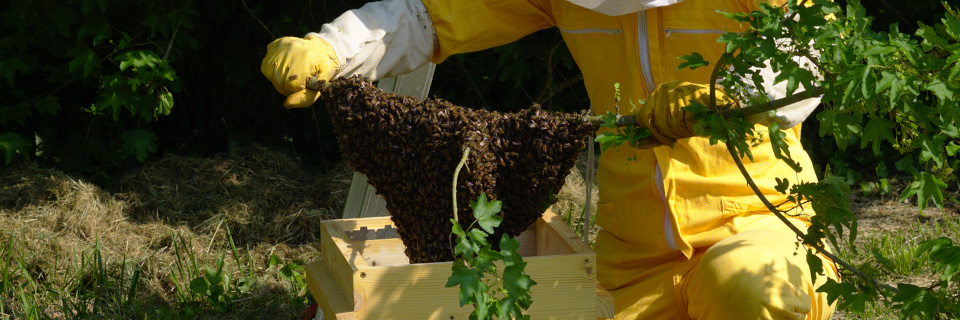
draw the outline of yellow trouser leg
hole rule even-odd
[[[682,295],[686,298],[687,312],[692,319],[704,320],[719,319],[797,319],[824,320],[830,319],[835,307],[827,303],[826,294],[815,292],[816,288],[826,281],[826,277],[818,276],[817,283],[812,283],[804,249],[796,245],[796,237],[787,230],[746,230],[712,245],[703,255],[698,265],[685,276],[681,283]],[[837,273],[832,263],[822,257],[824,268],[830,278],[837,279]]]

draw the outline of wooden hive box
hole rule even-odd
[[[473,307],[469,305],[461,308],[458,302],[459,287],[444,288],[451,271],[452,262],[410,264],[404,253],[404,248],[389,217],[329,220],[322,222],[321,259],[306,265],[308,286],[327,319],[468,319]],[[613,298],[596,283],[596,260],[594,252],[554,213],[547,211],[539,220],[517,238],[521,245],[519,252],[527,263],[525,271],[538,284],[532,287],[533,304],[527,312],[534,319],[592,319],[613,317]]]

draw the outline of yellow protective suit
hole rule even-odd
[[[757,200],[723,145],[711,146],[706,138],[680,139],[672,148],[664,146],[650,149],[619,148],[602,153],[597,177],[600,190],[597,224],[604,229],[597,238],[598,280],[614,295],[617,319],[828,319],[834,310],[811,282],[802,247],[795,246],[796,237]],[[614,110],[613,84],[619,83],[623,100],[645,99],[657,84],[673,80],[708,84],[710,68],[677,70],[677,57],[698,51],[707,61],[717,61],[725,46],[715,41],[723,31],[741,31],[747,28],[716,13],[752,11],[757,4],[748,0],[686,0],[678,4],[621,16],[606,16],[560,0],[422,0],[434,23],[438,43],[432,60],[437,63],[454,54],[485,49],[510,42],[537,30],[557,26],[582,72],[594,111],[599,114]],[[798,174],[774,157],[768,141],[753,149],[754,160],[743,159],[763,193],[774,203],[786,202],[785,196],[775,190],[775,177],[787,178],[792,182],[817,180],[811,163],[799,141],[800,125],[785,131],[791,154],[805,170]],[[795,219],[794,224],[805,230],[806,221]],[[829,276],[836,278],[836,269],[828,267]]]

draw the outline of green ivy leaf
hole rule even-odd
[[[480,227],[489,234],[494,233],[493,228],[499,226],[503,219],[497,215],[501,210],[501,202],[496,200],[488,201],[485,193],[481,193],[476,202],[471,202],[471,206],[473,209],[473,215]]]
[[[503,275],[503,285],[506,290],[508,295],[517,299],[517,302],[525,309],[529,307],[532,302],[531,296],[529,290],[536,282],[526,275],[523,269],[525,268],[526,262],[507,267],[505,267]]]
[[[900,197],[900,201],[905,200],[914,195],[917,195],[917,201],[920,211],[926,208],[928,200],[932,199],[934,203],[939,209],[943,209],[943,198],[942,189],[948,188],[946,184],[938,179],[932,174],[925,172],[920,172],[919,177],[904,190]]]
[[[481,291],[481,274],[476,270],[455,262],[452,267],[452,274],[445,285],[447,287],[460,286],[459,301],[461,307],[469,303],[474,302],[476,294]]]
[[[500,242],[501,258],[503,259],[505,266],[511,266],[519,264],[523,262],[522,258],[517,251],[519,248],[519,242],[515,239],[510,237],[506,234],[503,234]]]
[[[500,253],[494,251],[488,246],[483,246],[477,253],[475,258],[470,263],[477,269],[483,271],[494,272],[496,269],[494,262],[502,259],[503,258]]]
[[[125,154],[133,154],[141,162],[145,161],[148,155],[156,152],[157,148],[156,142],[157,138],[155,134],[148,130],[138,129],[136,130],[131,130],[121,133],[121,139],[123,142],[122,148]]]

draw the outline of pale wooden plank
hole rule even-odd
[[[565,244],[575,252],[580,253],[593,253],[592,248],[583,242],[580,236],[577,235],[560,217],[550,210],[548,209],[543,215],[541,219],[537,222],[543,221],[550,226],[548,229],[556,232],[558,236],[562,239]]]
[[[541,219],[536,222],[537,227],[536,236],[536,250],[538,256],[557,255],[570,254],[575,253],[574,249],[570,247],[557,231],[551,227],[555,227],[543,219]]]
[[[321,254],[321,259],[304,265],[306,273],[306,280],[308,288],[324,314],[326,319],[333,318],[339,320],[354,320],[354,311],[352,308],[352,295],[348,295],[346,290],[340,286],[327,266]]]
[[[614,306],[614,300],[611,294],[604,288],[597,282],[597,306],[596,304],[597,312],[597,319],[612,319],[615,317]]]
[[[409,259],[404,252],[405,248],[400,239],[394,239],[376,240],[358,241],[352,242],[352,248],[357,249],[368,266],[374,267],[379,266],[391,266],[406,265],[410,264]]]
[[[523,232],[515,238],[520,244],[517,252],[523,257],[537,256],[537,233],[536,231],[537,223],[533,223],[527,230]]]
[[[349,239],[345,233],[336,222],[324,221],[321,224],[321,254],[327,257],[327,264],[336,281],[344,288],[354,288],[353,276],[356,272],[358,266],[367,266],[363,259],[354,250],[350,250]]]
[[[365,268],[360,271],[363,276],[357,280],[356,290],[365,302],[355,310],[359,319],[468,319],[472,308],[460,308],[458,301],[459,287],[444,288],[444,286],[451,272],[452,263],[447,262],[427,263],[398,266],[376,267]]]

